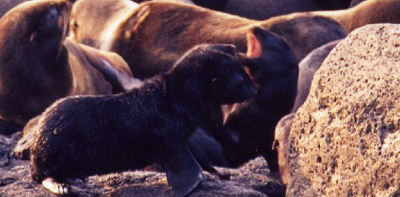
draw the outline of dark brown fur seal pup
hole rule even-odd
[[[336,22],[326,17],[310,16],[274,18],[266,21],[255,21],[194,6],[176,3],[162,2],[145,2],[124,18],[114,32],[111,40],[102,40],[101,43],[106,43],[108,49],[121,55],[128,63],[134,75],[139,78],[145,78],[167,71],[173,63],[177,59],[187,50],[197,44],[208,43],[228,43],[236,45],[240,52],[246,52],[246,33],[255,26],[261,26],[285,38],[296,55],[297,60],[301,60],[310,51],[326,43],[346,36],[346,31]],[[86,26],[91,29],[91,23],[96,25],[99,23],[89,21],[79,12],[87,12],[93,8],[85,5],[88,0],[81,0],[76,3],[72,12],[72,17],[78,26]],[[85,31],[75,30],[71,27],[73,35],[83,35],[73,37],[79,42],[85,42],[85,38],[92,34]],[[91,12],[92,19],[100,18],[101,12]],[[102,10],[98,8],[93,10]]]
[[[129,69],[124,61],[116,54],[98,52],[98,50],[83,47],[69,40],[64,41],[68,25],[68,17],[69,3],[64,0],[37,0],[23,3],[14,8],[0,19],[0,70],[0,115],[3,120],[23,125],[29,120],[40,113],[53,102],[58,99],[69,95],[88,94],[108,94],[112,93],[113,84],[106,80],[106,76],[100,71],[106,67],[111,70],[116,66],[116,71],[132,76]]]
[[[248,68],[253,81],[256,85],[257,93],[256,97],[248,100],[242,103],[238,103],[228,107],[224,105],[224,129],[235,139],[236,145],[230,148],[233,150],[226,151],[230,166],[238,166],[251,159],[261,155],[267,160],[269,168],[273,172],[278,170],[277,156],[275,151],[272,150],[272,146],[275,126],[282,116],[290,112],[293,105],[296,94],[296,88],[298,73],[298,66],[293,53],[283,39],[276,37],[260,28],[254,28],[252,34],[248,34],[249,43],[247,56],[242,56],[241,60]],[[254,44],[250,43],[257,42]]]
[[[204,105],[218,107],[222,104],[240,102],[255,94],[255,90],[243,67],[235,57],[235,48],[231,45],[200,45],[191,50],[178,61],[170,71],[147,82],[141,87],[122,94],[98,96],[75,96],[60,100],[46,110],[38,122],[39,127],[31,150],[32,172],[32,178],[54,193],[67,193],[67,188],[58,183],[69,177],[76,177],[120,171],[144,167],[149,164],[158,163],[162,165],[166,171],[169,184],[180,195],[185,195],[192,191],[201,181],[201,169],[187,147],[186,142],[189,137],[199,125],[201,116],[201,110]]]

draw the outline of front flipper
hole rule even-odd
[[[168,184],[171,186],[174,191],[176,196],[186,196],[196,188],[202,179],[202,170],[200,166],[186,145],[176,150],[176,151],[163,166],[166,172]]]
[[[51,177],[44,179],[42,182],[43,187],[53,193],[59,195],[64,195],[71,194],[70,190],[71,190],[69,185],[63,184],[64,183],[59,183],[52,178]]]

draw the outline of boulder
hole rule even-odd
[[[309,95],[303,106],[296,113],[290,132],[289,141],[289,163],[291,176],[287,190],[287,196],[389,196],[399,193],[400,177],[400,105],[400,25],[380,24],[378,25],[369,25],[356,30],[334,48],[314,77]]]

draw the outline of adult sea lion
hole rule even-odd
[[[69,95],[88,94],[110,94],[113,90],[117,91],[119,84],[112,84],[120,80],[107,81],[107,72],[116,72],[125,75],[132,76],[124,60],[114,53],[103,52],[80,45],[70,40],[65,40],[68,24],[68,14],[71,4],[65,0],[33,0],[18,5],[0,19],[0,71],[0,116],[2,120],[21,125],[27,124],[28,120],[39,114],[55,100]]]

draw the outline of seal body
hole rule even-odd
[[[180,59],[170,71],[147,82],[141,87],[122,94],[98,96],[79,96],[66,98],[55,103],[44,112],[38,122],[39,127],[31,150],[32,172],[32,178],[39,182],[52,178],[58,181],[63,181],[69,177],[77,177],[140,168],[153,163],[160,163],[166,170],[169,183],[179,193],[186,193],[199,183],[202,171],[186,146],[186,142],[189,137],[200,124],[200,112],[203,105],[218,107],[222,104],[240,102],[255,94],[255,90],[239,61],[235,59],[235,51],[232,45],[202,45],[190,51]]]

